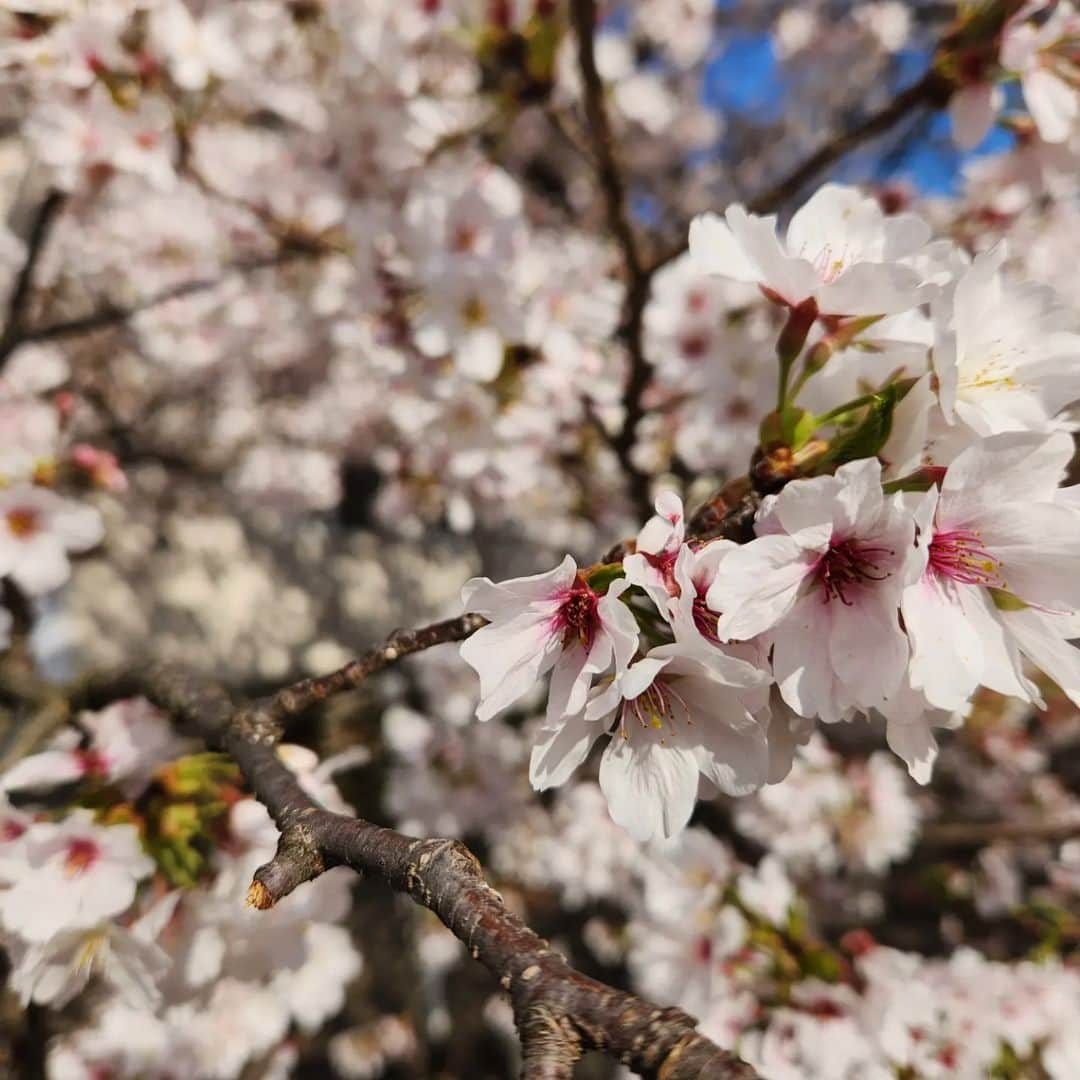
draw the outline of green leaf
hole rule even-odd
[[[612,582],[625,576],[622,562],[601,564],[587,574],[585,579],[590,589],[599,594],[606,593]]]
[[[759,428],[760,445],[765,448],[781,444],[795,450],[806,444],[816,431],[818,425],[816,417],[812,413],[805,409],[789,405],[780,410],[774,410],[763,419]]]
[[[832,441],[826,459],[831,464],[840,465],[850,461],[877,456],[887,441],[891,432],[894,410],[902,395],[898,384],[890,384],[867,398],[864,417],[852,427],[837,434]]]

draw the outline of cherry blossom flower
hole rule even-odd
[[[0,790],[12,791],[55,786],[85,778],[108,784],[118,784],[127,798],[135,797],[144,789],[154,771],[171,758],[182,753],[187,744],[176,736],[167,720],[143,698],[114,703],[100,712],[83,712],[79,718],[79,724],[91,738],[85,748],[77,743],[69,748],[55,748],[25,757],[0,777]]]
[[[1057,498],[1057,486],[1073,453],[1071,438],[1063,434],[1047,436],[1012,433],[988,438],[960,455],[948,468],[940,490],[927,491],[917,514],[919,533],[915,579],[903,592],[902,613],[912,647],[911,680],[933,706],[948,710],[960,709],[979,685],[1035,702],[1039,696],[1022,672],[1016,639],[1004,617],[1009,603],[997,604],[995,596],[1002,593],[1050,613],[1080,611],[1080,512]],[[1024,628],[1039,625],[1022,619],[1013,624],[1024,637]]]
[[[1080,14],[1070,0],[1059,0],[1049,5],[1042,2],[1028,3],[1009,21],[1003,34],[1000,58],[1003,66],[1019,74],[1025,102],[1043,140],[1053,143],[1063,143],[1075,128],[1080,112],[1080,93],[1076,87],[1080,74],[1080,62],[1076,42],[1080,34]],[[1049,7],[1049,16],[1038,24],[1027,17]]]
[[[593,678],[615,664],[617,670],[624,670],[637,646],[638,630],[632,613],[618,600],[627,583],[615,582],[604,596],[597,595],[580,575],[573,557],[566,556],[560,566],[546,573],[495,583],[486,578],[472,578],[461,591],[464,608],[482,615],[491,622],[461,644],[461,657],[479,674],[481,686],[481,698],[476,717],[486,721],[527,694],[547,670],[554,670],[547,714],[550,722],[582,709]]]
[[[616,675],[606,688],[597,688],[584,710],[541,732],[530,763],[530,780],[539,791],[563,783],[584,760],[594,742],[617,720],[601,760],[599,779],[613,819],[639,840],[673,836],[685,826],[694,808],[700,773],[727,794],[745,794],[765,783],[768,773],[767,726],[761,715],[768,705],[767,674],[742,660],[721,656],[707,664],[682,653],[675,644],[658,647]]]
[[[43,944],[26,944],[16,941],[7,947],[13,951],[14,964],[11,979],[12,988],[19,994],[24,1004],[35,1003],[60,1008],[83,991],[93,976],[100,976],[134,1009],[154,1008],[161,1000],[159,984],[172,965],[169,954],[155,941],[172,917],[181,898],[179,890],[167,894],[129,928],[107,921],[91,928],[60,931]]]
[[[728,208],[723,220],[716,214],[701,215],[691,222],[689,243],[692,256],[703,271],[740,281],[758,284],[768,295],[794,308],[813,300],[819,313],[835,315],[877,315],[897,313],[918,305],[924,298],[920,273],[901,261],[917,253],[930,239],[929,225],[910,213],[886,217],[876,200],[862,196],[856,189],[827,183],[792,218],[784,242],[776,236],[776,216],[758,217],[737,204]]]
[[[1054,417],[1080,394],[1080,335],[1066,330],[1069,318],[1049,289],[1034,284],[1008,284],[1000,270],[1008,252],[1004,243],[977,257],[957,284],[947,326],[939,314],[933,364],[939,381],[938,397],[947,422],[959,420],[981,436],[1010,431],[1052,430]]]
[[[42,944],[63,931],[91,927],[127,909],[134,899],[138,882],[152,872],[155,864],[142,850],[134,825],[96,826],[91,812],[78,809],[59,822],[35,822],[25,833],[21,845],[22,866],[8,888],[0,893],[0,921],[6,929],[32,944]]]
[[[719,613],[716,633],[723,640],[745,640],[769,631],[773,644],[773,672],[784,700],[798,713],[833,722],[884,703],[898,687],[907,667],[908,647],[897,614],[905,567],[914,549],[914,521],[897,498],[882,495],[880,463],[871,459],[845,464],[834,475],[792,482],[773,500],[757,524],[758,538],[728,554],[721,562],[707,596],[708,607]],[[875,665],[866,665],[865,656],[874,655]]]
[[[16,584],[32,595],[39,595],[57,588],[67,580],[70,570],[67,552],[84,552],[100,542],[103,536],[103,526],[97,511],[44,488],[27,485],[16,485],[0,492],[0,576],[9,575]]]

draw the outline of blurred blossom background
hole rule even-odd
[[[393,630],[459,614],[465,580],[538,574],[572,553],[584,567],[642,526],[657,490],[675,488],[691,507],[749,468],[761,418],[775,406],[777,311],[754,286],[703,275],[684,249],[693,215],[759,199],[815,154],[938,70],[939,89],[843,147],[774,200],[782,223],[826,179],[862,186],[887,212],[914,211],[970,255],[1007,240],[1010,271],[1058,292],[1077,331],[1080,127],[1050,142],[1031,120],[1019,83],[948,37],[993,3],[664,0],[601,4],[593,38],[610,135],[605,152],[586,108],[582,64],[567,0],[0,0],[0,516],[29,485],[42,542],[4,572],[0,632],[0,881],[19,889],[3,846],[64,800],[26,805],[46,777],[99,783],[58,826],[74,835],[108,804],[144,846],[116,856],[140,901],[59,926],[115,926],[114,937],[36,940],[5,907],[0,1074],[15,1077],[510,1077],[519,1069],[512,1013],[495,984],[428,911],[337,869],[263,915],[242,907],[252,869],[272,854],[277,833],[229,767],[173,733],[150,705],[59,694],[84,672],[169,660],[201,671],[243,696],[336,668]],[[680,839],[641,845],[611,820],[592,764],[556,791],[537,795],[528,781],[529,746],[545,707],[540,689],[485,725],[476,724],[477,675],[444,645],[328,703],[288,730],[288,761],[328,804],[417,835],[466,839],[511,908],[589,974],[695,1014],[705,1033],[775,1078],[1079,1077],[1080,713],[1046,678],[1044,713],[982,689],[963,728],[944,735],[932,782],[920,788],[871,725],[826,725],[799,748],[788,780],[745,797],[704,799]],[[994,77],[1001,110],[981,133],[949,98]],[[611,211],[611,152],[638,258],[654,270],[642,297]],[[595,1055],[578,1072],[599,1079],[630,1074]],[[898,364],[887,344],[866,358],[886,375]],[[812,407],[850,396],[821,380]],[[644,357],[640,399],[626,395]]]

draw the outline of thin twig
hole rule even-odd
[[[849,128],[836,134],[779,180],[747,203],[747,209],[758,214],[772,213],[782,207],[812,180],[866,141],[889,130],[899,121],[923,106],[941,107],[947,103],[950,87],[949,81],[931,67],[917,82],[899,93],[888,103]],[[688,250],[686,240],[681,240],[678,244],[659,256],[651,268],[653,273]]]
[[[578,64],[582,81],[585,114],[597,179],[603,196],[607,226],[620,250],[625,269],[626,291],[619,334],[627,349],[630,367],[623,393],[624,417],[621,431],[607,439],[618,458],[629,483],[630,494],[639,516],[644,518],[651,512],[648,475],[640,470],[632,460],[638,426],[645,413],[643,398],[652,377],[652,366],[645,354],[643,338],[643,316],[649,296],[652,269],[646,266],[626,205],[626,187],[616,156],[613,137],[605,101],[603,84],[596,64],[594,42],[597,11],[595,0],[572,0],[571,14],[578,45]]]
[[[484,617],[474,614],[467,614],[415,630],[399,630],[392,634],[386,643],[370,650],[360,657],[330,674],[297,682],[256,703],[255,710],[268,723],[281,724],[337,693],[356,688],[372,674],[400,658],[441,644],[464,640],[486,623]]]
[[[26,255],[8,300],[7,311],[0,340],[0,370],[2,370],[14,349],[26,339],[22,333],[26,323],[36,268],[45,249],[52,229],[66,201],[64,194],[52,189],[37,208],[30,226],[26,247]]]

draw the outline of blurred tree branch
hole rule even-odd
[[[50,190],[37,208],[30,223],[26,245],[26,254],[8,299],[7,308],[0,340],[0,372],[17,346],[26,340],[27,319],[36,268],[45,249],[53,226],[67,201],[64,194],[56,190]]]
[[[646,517],[651,513],[649,478],[635,464],[632,457],[638,426],[645,413],[643,398],[652,376],[652,366],[645,354],[643,338],[643,315],[648,300],[653,269],[646,265],[628,210],[626,185],[618,163],[604,96],[604,88],[595,60],[595,33],[597,12],[595,0],[571,0],[571,15],[578,46],[578,64],[581,77],[585,114],[597,179],[604,201],[607,227],[619,247],[624,266],[626,290],[619,336],[626,346],[630,367],[623,393],[624,416],[621,430],[608,439],[626,475],[633,504],[639,516]]]

